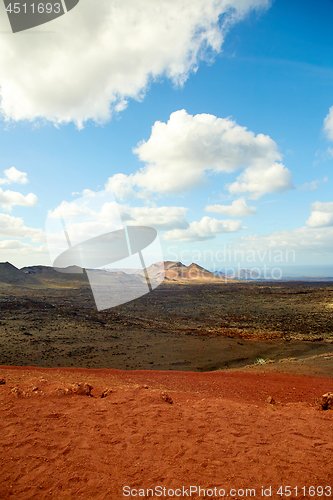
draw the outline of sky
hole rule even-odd
[[[8,261],[19,268],[31,265],[53,265],[54,254],[49,252],[45,223],[60,208],[65,218],[70,216],[76,200],[84,196],[90,199],[105,191],[125,224],[149,226],[157,230],[164,260],[179,260],[187,264],[194,261],[210,269],[234,267],[310,265],[333,265],[333,72],[332,65],[333,33],[331,29],[332,1],[293,0],[122,0],[80,0],[77,6],[65,15],[46,24],[18,33],[12,33],[4,5],[0,6],[0,262]],[[94,212],[100,232],[109,225],[107,204]],[[91,237],[90,228],[81,224],[83,240]]]

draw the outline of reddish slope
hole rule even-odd
[[[187,266],[180,262],[166,261],[154,264],[147,268],[149,275],[152,279],[158,278],[164,273],[167,280],[177,281],[180,280],[219,280],[221,279],[214,274],[207,270],[197,264],[193,263]]]
[[[2,412],[0,440],[0,498],[8,500],[49,499],[121,500],[124,485],[136,490],[160,486],[166,490],[192,486],[223,489],[235,499],[245,498],[244,492],[230,493],[230,489],[256,489],[256,497],[262,498],[261,489],[272,487],[271,499],[281,498],[277,493],[279,486],[298,487],[298,499],[329,498],[324,495],[315,495],[308,487],[333,486],[332,460],[333,411],[319,411],[313,406],[315,398],[332,388],[332,380],[317,378],[274,374],[261,376],[251,374],[159,372],[126,372],[113,370],[23,369],[2,367],[0,373],[7,383],[0,386],[0,401]],[[75,395],[75,382],[91,384],[93,397]],[[218,495],[197,495],[188,498],[224,498]],[[277,404],[266,403],[267,396],[272,396]],[[171,492],[162,498],[176,498]],[[100,395],[109,388],[105,398]]]

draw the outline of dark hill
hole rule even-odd
[[[0,283],[3,283],[15,285],[35,285],[39,284],[39,280],[34,276],[28,275],[8,262],[0,263]]]
[[[67,268],[67,272],[60,272],[52,267],[48,266],[36,265],[38,266],[30,266],[22,268],[21,270],[25,275],[36,278],[41,281],[74,281],[87,282],[87,276],[84,270],[83,274],[80,267],[79,269],[77,266],[72,266],[71,268]]]

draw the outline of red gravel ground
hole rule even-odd
[[[317,398],[333,389],[333,379],[280,373],[217,372],[206,373],[33,368],[0,367],[0,390],[1,420],[0,446],[1,450],[0,499],[27,500],[55,499],[114,500],[129,498],[223,498],[227,496],[237,499],[253,496],[267,498],[333,498],[333,410],[319,410]],[[78,393],[90,393],[92,397]]]

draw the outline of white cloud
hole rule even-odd
[[[94,193],[89,191],[88,195],[75,201],[71,202],[62,201],[60,205],[53,210],[48,212],[48,223],[47,221],[48,232],[52,233],[57,232],[59,225],[51,221],[55,219],[62,219],[66,227],[71,243],[85,240],[93,237],[97,234],[104,234],[122,228],[124,224],[131,226],[136,225],[153,227],[157,230],[186,229],[189,225],[186,219],[187,208],[174,206],[131,207],[128,205],[120,205],[115,202],[110,192],[106,191],[98,193]],[[61,233],[63,232],[63,228],[61,224]]]
[[[167,123],[156,122],[152,128],[151,136],[147,142],[143,142],[133,151],[138,155],[140,160],[146,162],[147,166],[134,176],[136,184],[153,192],[172,193],[179,191],[186,191],[200,184],[205,179],[205,171],[210,170],[217,173],[224,172],[230,173],[250,165],[256,166],[273,162],[280,158],[276,144],[272,139],[262,134],[257,135],[228,118],[218,118],[213,115],[206,114],[190,115],[184,110],[173,112]]]
[[[289,265],[293,263],[293,255],[297,258],[298,253],[308,253],[313,255],[313,253],[333,253],[333,227],[327,228],[316,228],[302,227],[291,230],[275,231],[267,235],[251,235],[241,238],[234,247],[238,250],[242,250],[248,252],[252,251],[264,253],[269,250],[280,250],[286,252],[290,252],[290,256]]]
[[[187,242],[194,241],[203,241],[215,238],[216,235],[226,233],[233,233],[246,228],[241,226],[242,221],[238,220],[218,220],[205,216],[201,220],[190,223],[188,228],[184,230],[180,229],[175,229],[167,232],[163,235],[163,239],[168,240],[183,241]]]
[[[310,216],[306,223],[309,227],[314,228],[326,227],[333,226],[333,202],[314,202],[312,205],[312,211]]]
[[[319,201],[315,202],[311,205],[314,210],[320,210],[328,213],[333,212],[333,202],[317,202]]]
[[[186,219],[186,214],[187,208],[183,207],[168,207],[164,206],[160,207],[138,207],[132,208],[120,206],[120,211],[123,221],[128,225],[139,225],[152,227],[158,230],[183,229],[186,229],[189,225]]]
[[[25,226],[22,218],[16,217],[11,216],[7,214],[0,214],[0,237],[19,238],[30,238],[34,242],[45,242],[45,237],[44,232],[40,229],[30,228]]]
[[[25,184],[29,182],[27,176],[27,174],[18,170],[14,167],[11,167],[11,168],[4,170],[5,177],[4,178],[0,178],[0,184],[9,184],[14,183]]]
[[[218,204],[206,206],[205,209],[206,212],[219,213],[225,214],[231,216],[250,216],[256,214],[256,208],[252,206],[248,206],[244,197],[242,197],[237,200],[233,201],[231,205],[218,205]]]
[[[284,260],[279,262],[290,265],[295,263],[299,254],[306,254],[310,255],[319,254],[328,254],[333,253],[333,202],[316,202],[312,204],[312,211],[310,217],[306,222],[307,226],[297,228],[289,230],[278,230],[266,235],[255,234],[241,237],[233,242],[233,250],[237,252],[256,252],[260,262],[264,262],[264,257],[269,255],[269,251],[280,251],[284,252]]]
[[[46,265],[50,266],[51,264],[46,245],[41,245],[37,247],[33,245],[21,242],[17,240],[5,240],[0,242],[0,262],[8,261],[15,266],[19,268],[32,265]]]
[[[196,70],[199,62],[207,53],[219,53],[226,33],[231,25],[245,17],[250,10],[269,7],[270,0],[124,0],[120,2],[113,0],[82,0],[73,11],[53,21],[47,27],[41,26],[33,31],[50,30],[54,32],[36,36],[19,35],[2,37],[2,49],[0,55],[1,110],[5,119],[22,120],[33,120],[38,117],[57,123],[76,122],[79,126],[89,118],[101,123],[109,120],[112,110],[123,110],[129,98],[142,98],[150,81],[164,75],[177,85],[183,83],[190,73]],[[3,8],[0,30],[8,30],[9,25]]]
[[[328,138],[329,139],[333,141],[333,106],[329,108],[329,112],[325,118],[324,121],[324,131],[326,135]]]
[[[267,193],[281,193],[293,188],[292,174],[282,163],[275,163],[274,164],[260,165],[247,168],[238,176],[237,181],[228,186],[230,193],[237,194],[249,192],[249,199],[257,199]]]
[[[134,182],[133,175],[128,176],[122,173],[118,173],[109,178],[105,185],[106,189],[113,192],[119,200],[123,200],[127,198],[137,197],[137,194],[133,188],[134,186]]]
[[[61,204],[52,211],[50,209],[48,212],[48,217],[56,219],[62,219],[75,217],[86,217],[91,212],[86,208],[78,205],[74,202],[69,203],[65,201],[62,201]]]
[[[37,196],[31,193],[25,196],[18,192],[10,191],[3,191],[0,187],[0,205],[5,209],[10,211],[12,207],[16,205],[23,206],[35,206],[37,202]]]
[[[48,239],[49,249],[53,257],[52,261],[63,251],[68,250],[68,238],[71,246],[78,244],[91,238],[115,231],[123,227],[118,205],[115,201],[111,193],[106,191],[96,192],[88,190],[84,190],[85,196],[70,203],[62,201],[60,205],[53,210],[48,212],[48,216],[46,222],[46,231]]]
[[[157,122],[153,125],[150,138],[140,143],[134,150],[140,160],[147,164],[141,169],[132,175],[117,174],[107,180],[106,188],[113,190],[120,199],[132,196],[147,197],[147,193],[171,194],[189,191],[207,181],[207,173],[230,173],[242,168],[247,168],[229,188],[231,193],[250,192],[252,198],[257,198],[266,193],[275,192],[282,192],[292,187],[292,180],[290,171],[277,161],[282,160],[277,145],[270,137],[263,134],[256,135],[229,118],[221,118],[208,114],[189,115],[184,109],[172,113],[167,123]]]

